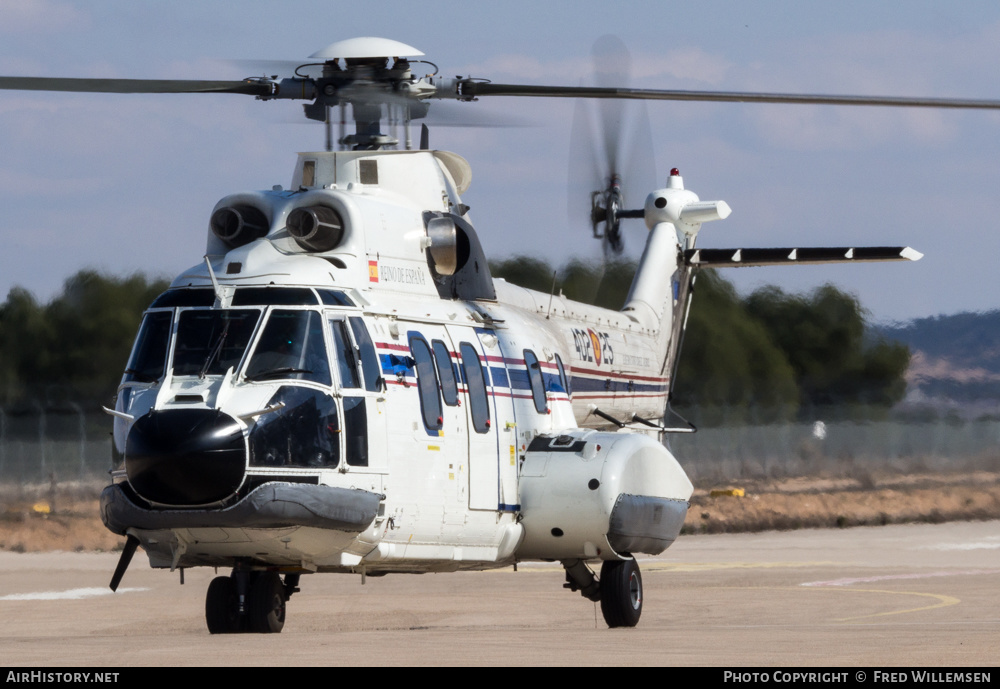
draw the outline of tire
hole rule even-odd
[[[641,575],[636,560],[627,560],[605,561],[602,566],[600,580],[601,611],[609,628],[624,627],[635,627],[641,615],[643,593]]]
[[[255,578],[251,586],[248,614],[249,630],[256,633],[277,633],[281,631],[285,622],[286,596],[285,588],[278,573],[274,572],[264,572]]]
[[[213,579],[208,588],[206,596],[206,621],[210,633],[215,634],[238,633],[241,629],[236,586],[232,577],[220,576]]]

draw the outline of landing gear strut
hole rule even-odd
[[[638,564],[634,559],[603,561],[599,581],[582,560],[563,561],[567,580],[563,587],[578,591],[586,598],[593,601],[600,601],[603,616],[609,627],[635,627],[641,615],[643,593],[641,576]]]
[[[297,590],[299,576],[295,574],[286,575],[284,583],[278,573],[273,571],[255,572],[237,568],[230,577],[221,576],[213,579],[209,586],[206,597],[206,623],[211,634],[221,634],[247,632],[262,633],[278,633],[283,629],[287,599]]]

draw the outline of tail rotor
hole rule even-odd
[[[615,99],[599,100],[596,109],[587,101],[577,100],[571,132],[570,179],[571,215],[579,217],[580,210],[587,209],[586,219],[592,229],[592,236],[602,241],[604,261],[617,259],[624,251],[625,244],[620,222],[623,218],[643,218],[643,210],[628,210],[626,203],[626,174],[630,188],[639,189],[643,195],[655,186],[655,163],[652,151],[652,137],[645,103],[628,103]],[[627,83],[631,72],[631,57],[623,42],[615,36],[607,35],[597,40],[592,50],[594,83],[599,87],[606,88]],[[593,131],[595,119],[599,130]]]

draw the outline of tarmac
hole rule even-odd
[[[597,605],[561,587],[565,578],[559,564],[523,563],[516,570],[375,577],[318,574],[302,576],[301,591],[289,599],[286,625],[280,634],[209,635],[204,622],[205,592],[214,570],[187,569],[183,586],[177,572],[150,569],[140,550],[115,595],[106,588],[119,556],[115,553],[0,553],[0,611],[8,622],[0,634],[0,663],[4,666],[53,667],[78,666],[107,670],[136,666],[525,665],[853,667],[926,666],[968,667],[998,664],[1000,639],[1000,520],[739,534],[683,536],[660,557],[640,559],[644,588],[643,614],[637,628],[607,629]]]

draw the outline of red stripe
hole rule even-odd
[[[628,373],[618,373],[610,371],[603,371],[596,369],[586,369],[578,367],[571,367],[570,372],[576,374],[585,374],[603,378],[618,378],[624,380],[636,380],[666,383],[670,378],[661,377],[641,376]]]
[[[632,393],[619,395],[611,394],[579,393],[573,393],[573,401],[595,399],[616,399],[625,400],[635,398],[665,398],[667,393],[638,394]]]

